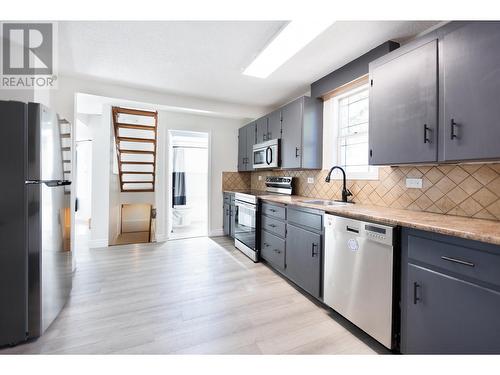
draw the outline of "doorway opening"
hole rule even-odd
[[[204,132],[198,132],[175,130],[169,130],[169,165],[171,182],[169,219],[170,227],[170,239],[174,239],[204,236],[208,235],[208,200],[209,160],[209,134]]]

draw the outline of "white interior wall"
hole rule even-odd
[[[222,187],[222,171],[237,171],[237,160],[238,146],[237,142],[238,128],[242,126],[242,121],[232,119],[211,117],[163,111],[159,111],[159,119],[158,144],[160,145],[157,169],[157,181],[165,181],[164,186],[157,186],[157,204],[158,212],[167,213],[171,203],[171,179],[168,169],[168,130],[182,130],[204,132],[209,133],[209,162],[210,166],[209,197],[209,235],[222,235],[222,208],[223,204]],[[158,240],[165,240],[169,225],[166,215],[159,215],[157,220]]]
[[[114,133],[110,116],[110,121],[108,125],[109,129],[109,145],[108,149],[109,153],[109,228],[108,237],[109,243],[115,243],[121,231],[121,201],[120,196],[121,192],[119,174],[113,173],[115,172],[113,166],[116,157],[114,148],[112,146],[114,139]],[[111,111],[111,107],[107,106],[103,109],[106,110]],[[102,126],[105,126],[104,121]]]

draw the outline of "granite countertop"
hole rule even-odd
[[[337,214],[341,216],[386,224],[412,228],[494,244],[500,245],[500,221],[487,220],[448,215],[391,208],[361,204],[352,204],[341,206],[327,206],[308,203],[303,201],[314,200],[315,198],[299,196],[269,195],[260,195],[259,199],[272,202],[318,209],[333,214]]]

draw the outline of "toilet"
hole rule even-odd
[[[191,206],[187,205],[174,205],[173,210],[173,226],[176,227],[182,227],[191,225],[191,213],[192,209]]]

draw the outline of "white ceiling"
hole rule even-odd
[[[286,23],[282,21],[248,21],[106,22],[72,22],[59,22],[59,74],[84,77],[134,87],[187,96],[199,97],[231,103],[274,108],[308,91],[310,83],[316,80],[388,40],[404,41],[436,24],[436,22],[408,21],[343,21],[335,23],[266,79],[261,79],[243,75],[242,71]]]

